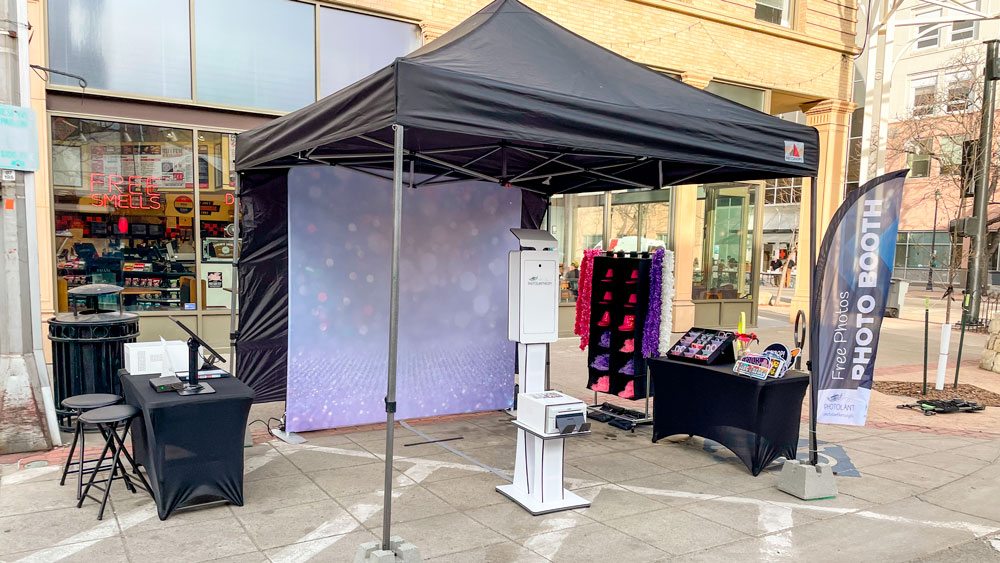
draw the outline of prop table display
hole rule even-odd
[[[649,359],[649,367],[654,387],[669,391],[670,400],[654,401],[653,442],[670,435],[691,434],[717,441],[732,451],[755,476],[777,458],[795,459],[799,439],[798,435],[803,401],[809,382],[808,373],[790,370],[783,378],[761,380],[733,373],[733,364],[713,365],[698,365],[661,358]]]
[[[243,444],[247,420],[254,394],[250,388],[236,378],[226,377],[212,380],[214,394],[182,396],[175,392],[156,392],[148,382],[154,375],[129,375],[122,370],[122,385],[127,403],[142,410],[142,422],[133,425],[132,440],[135,460],[146,469],[156,502],[159,519],[164,520],[177,508],[195,503],[225,500],[239,506],[243,505],[244,448]]]

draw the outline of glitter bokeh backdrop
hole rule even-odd
[[[392,183],[340,167],[296,167],[289,172],[289,319],[287,413],[289,431],[304,431],[383,421],[387,366]],[[398,366],[398,419],[508,408],[513,401],[514,344],[507,340],[507,254],[518,247],[509,229],[520,225],[520,191],[484,182],[473,181],[404,191],[402,244],[400,259],[400,309]]]

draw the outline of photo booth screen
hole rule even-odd
[[[286,420],[290,431],[305,431],[384,421],[387,369],[389,293],[392,223],[392,182],[340,167],[317,166],[293,168],[288,175],[289,249],[289,328]],[[412,190],[404,187],[400,261],[400,288],[397,402],[399,419],[509,408],[513,402],[514,344],[507,340],[507,254],[518,246],[509,229],[520,225],[520,191],[485,182],[472,181]]]

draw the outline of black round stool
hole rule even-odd
[[[82,497],[82,482],[84,474],[92,472],[94,468],[86,468],[86,464],[96,462],[96,459],[84,460],[85,442],[84,425],[80,420],[80,415],[94,409],[117,404],[122,401],[122,397],[114,394],[84,394],[70,397],[63,400],[61,404],[63,408],[75,414],[76,419],[74,424],[75,428],[71,447],[60,481],[60,486],[64,485],[68,474],[74,473],[78,474],[77,493],[77,500]],[[78,441],[80,445],[78,461],[72,461]],[[69,469],[75,465],[76,469]]]
[[[76,506],[80,508],[87,497],[99,502],[101,506],[97,520],[102,520],[112,484],[120,468],[122,479],[130,492],[136,492],[133,482],[121,461],[122,455],[132,468],[133,474],[139,478],[139,484],[152,496],[151,488],[145,478],[139,470],[132,455],[127,451],[124,441],[134,419],[141,414],[138,408],[125,404],[118,404],[86,411],[78,418],[82,423],[96,425],[106,439],[105,446],[85,488]],[[95,479],[110,452],[112,453],[111,472],[107,479],[103,480],[100,485],[95,485]],[[90,488],[95,486],[104,493],[101,500],[89,495]],[[118,428],[122,427],[122,436],[118,435]]]

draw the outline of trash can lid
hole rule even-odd
[[[91,296],[117,294],[121,293],[124,289],[123,287],[111,284],[89,284],[69,289],[67,293],[72,295]]]
[[[96,324],[111,324],[138,320],[138,314],[129,312],[104,312],[89,314],[82,314],[76,315],[71,312],[69,313],[61,313],[48,321],[51,324],[71,324],[75,325]]]

